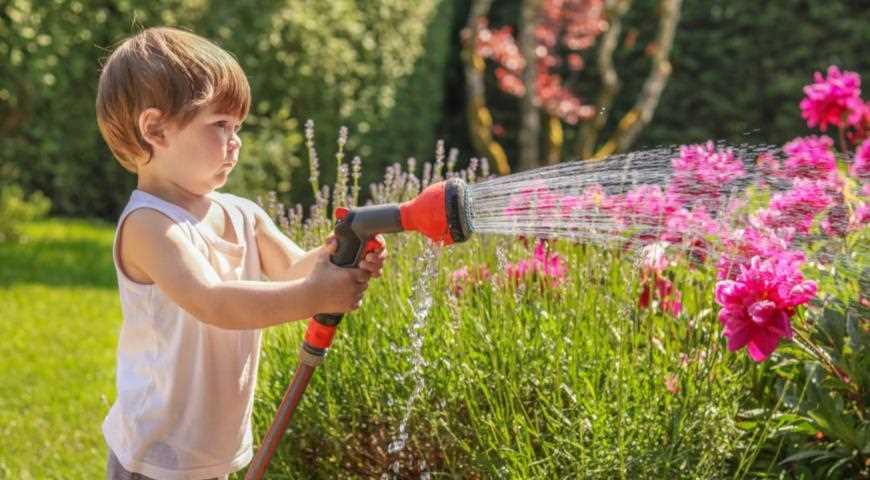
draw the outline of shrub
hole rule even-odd
[[[21,223],[38,219],[47,214],[51,206],[50,201],[40,192],[35,192],[26,197],[18,185],[8,185],[0,189],[0,242],[10,242],[17,241],[21,238],[20,227]]]

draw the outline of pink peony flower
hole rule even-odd
[[[718,199],[720,189],[725,185],[741,177],[745,174],[742,162],[734,156],[732,149],[717,150],[711,140],[704,144],[681,146],[679,158],[672,159],[673,177],[668,188],[668,193],[675,196],[681,203],[693,203],[714,200]]]
[[[720,224],[708,214],[703,205],[699,205],[691,210],[681,209],[674,212],[667,219],[664,232],[662,236],[663,240],[673,243],[679,243],[685,240],[691,243],[705,236],[718,234],[720,231]]]
[[[816,295],[816,284],[812,281],[805,281],[799,268],[804,256],[798,252],[788,252],[788,254],[765,258],[756,256],[751,259],[749,266],[743,266],[735,280],[724,280],[717,282],[715,296],[716,301],[722,308],[719,313],[719,319],[724,328],[724,335],[728,340],[728,350],[736,351],[746,346],[750,357],[757,362],[766,360],[778,345],[780,338],[791,339],[793,335],[790,320],[797,306],[806,303]]]
[[[825,188],[828,184],[797,178],[791,190],[781,193],[775,193],[770,202],[769,207],[756,213],[754,219],[769,228],[775,229],[792,226],[800,233],[807,234],[816,216],[827,208],[833,200],[826,192]]]
[[[853,72],[848,72],[841,73],[838,67],[832,65],[828,67],[827,78],[824,78],[820,72],[815,72],[815,83],[804,87],[804,92],[806,96],[800,103],[801,115],[806,119],[808,127],[814,128],[817,124],[822,131],[826,131],[828,124],[838,127],[842,127],[846,125],[847,116],[852,117],[851,110],[855,108],[855,102],[860,100],[860,76]]]
[[[809,136],[801,138],[797,138],[786,144],[783,149],[788,156],[784,163],[784,170],[787,176],[815,179],[827,179],[836,168],[836,161],[832,151],[833,141],[829,136]]]
[[[857,148],[853,163],[850,168],[850,174],[858,178],[862,181],[870,181],[870,139],[867,139]]]
[[[643,231],[640,234],[643,239],[653,239],[658,237],[660,228],[665,225],[669,217],[681,208],[681,204],[674,195],[665,192],[657,185],[642,184],[629,191],[623,196],[611,196],[610,210],[618,222],[630,228],[654,227],[655,232]]]
[[[734,279],[739,274],[741,266],[747,265],[753,257],[758,256],[765,258],[779,255],[786,252],[793,238],[794,228],[786,228],[775,231],[764,228],[756,228],[751,226],[741,229],[735,230],[732,235],[724,239],[724,253],[717,263],[717,278],[721,280],[728,279]]]

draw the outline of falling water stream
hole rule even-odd
[[[411,368],[409,374],[414,383],[413,390],[406,404],[404,413],[396,434],[388,446],[388,452],[394,459],[387,472],[382,475],[381,480],[389,480],[399,473],[400,465],[398,454],[405,448],[409,435],[407,429],[413,407],[416,401],[425,392],[425,381],[423,377],[423,371],[426,365],[422,350],[424,341],[423,334],[433,301],[431,290],[431,284],[437,273],[439,250],[437,246],[430,244],[426,249],[421,259],[424,270],[413,285],[413,289],[409,304],[414,319],[408,329],[408,336],[411,342]],[[420,465],[424,472],[420,478],[427,480],[429,476],[425,465]]]

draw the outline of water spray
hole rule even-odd
[[[437,244],[448,245],[466,241],[472,234],[468,187],[465,182],[456,177],[429,186],[414,199],[400,204],[388,204],[355,208],[338,208],[335,213],[337,221],[334,232],[337,242],[336,252],[329,259],[338,267],[356,268],[366,255],[384,247],[375,237],[380,234],[414,231],[422,234]],[[299,365],[286,391],[273,421],[245,476],[246,480],[261,479],[288,426],[293,413],[315,369],[322,361],[330,346],[343,314],[316,314],[309,322],[300,351]]]

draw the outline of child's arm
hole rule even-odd
[[[145,275],[175,302],[201,321],[226,329],[250,329],[261,328],[310,317],[317,313],[342,313],[358,308],[370,274],[364,270],[335,267],[329,261],[329,255],[335,250],[334,242],[329,246],[317,249],[309,274],[304,278],[287,281],[266,282],[250,281],[223,281],[177,225],[161,213],[148,209],[140,209],[129,215],[122,226],[121,246],[126,251],[124,269],[134,268]]]
[[[280,231],[266,212],[258,206],[255,208],[257,245],[260,255],[261,269],[270,280],[279,281],[295,280],[309,275],[324,247],[319,247],[306,252]],[[369,253],[359,266],[360,269],[367,271],[374,277],[379,277],[387,252],[385,248],[375,253]],[[384,240],[379,236],[382,245]]]

